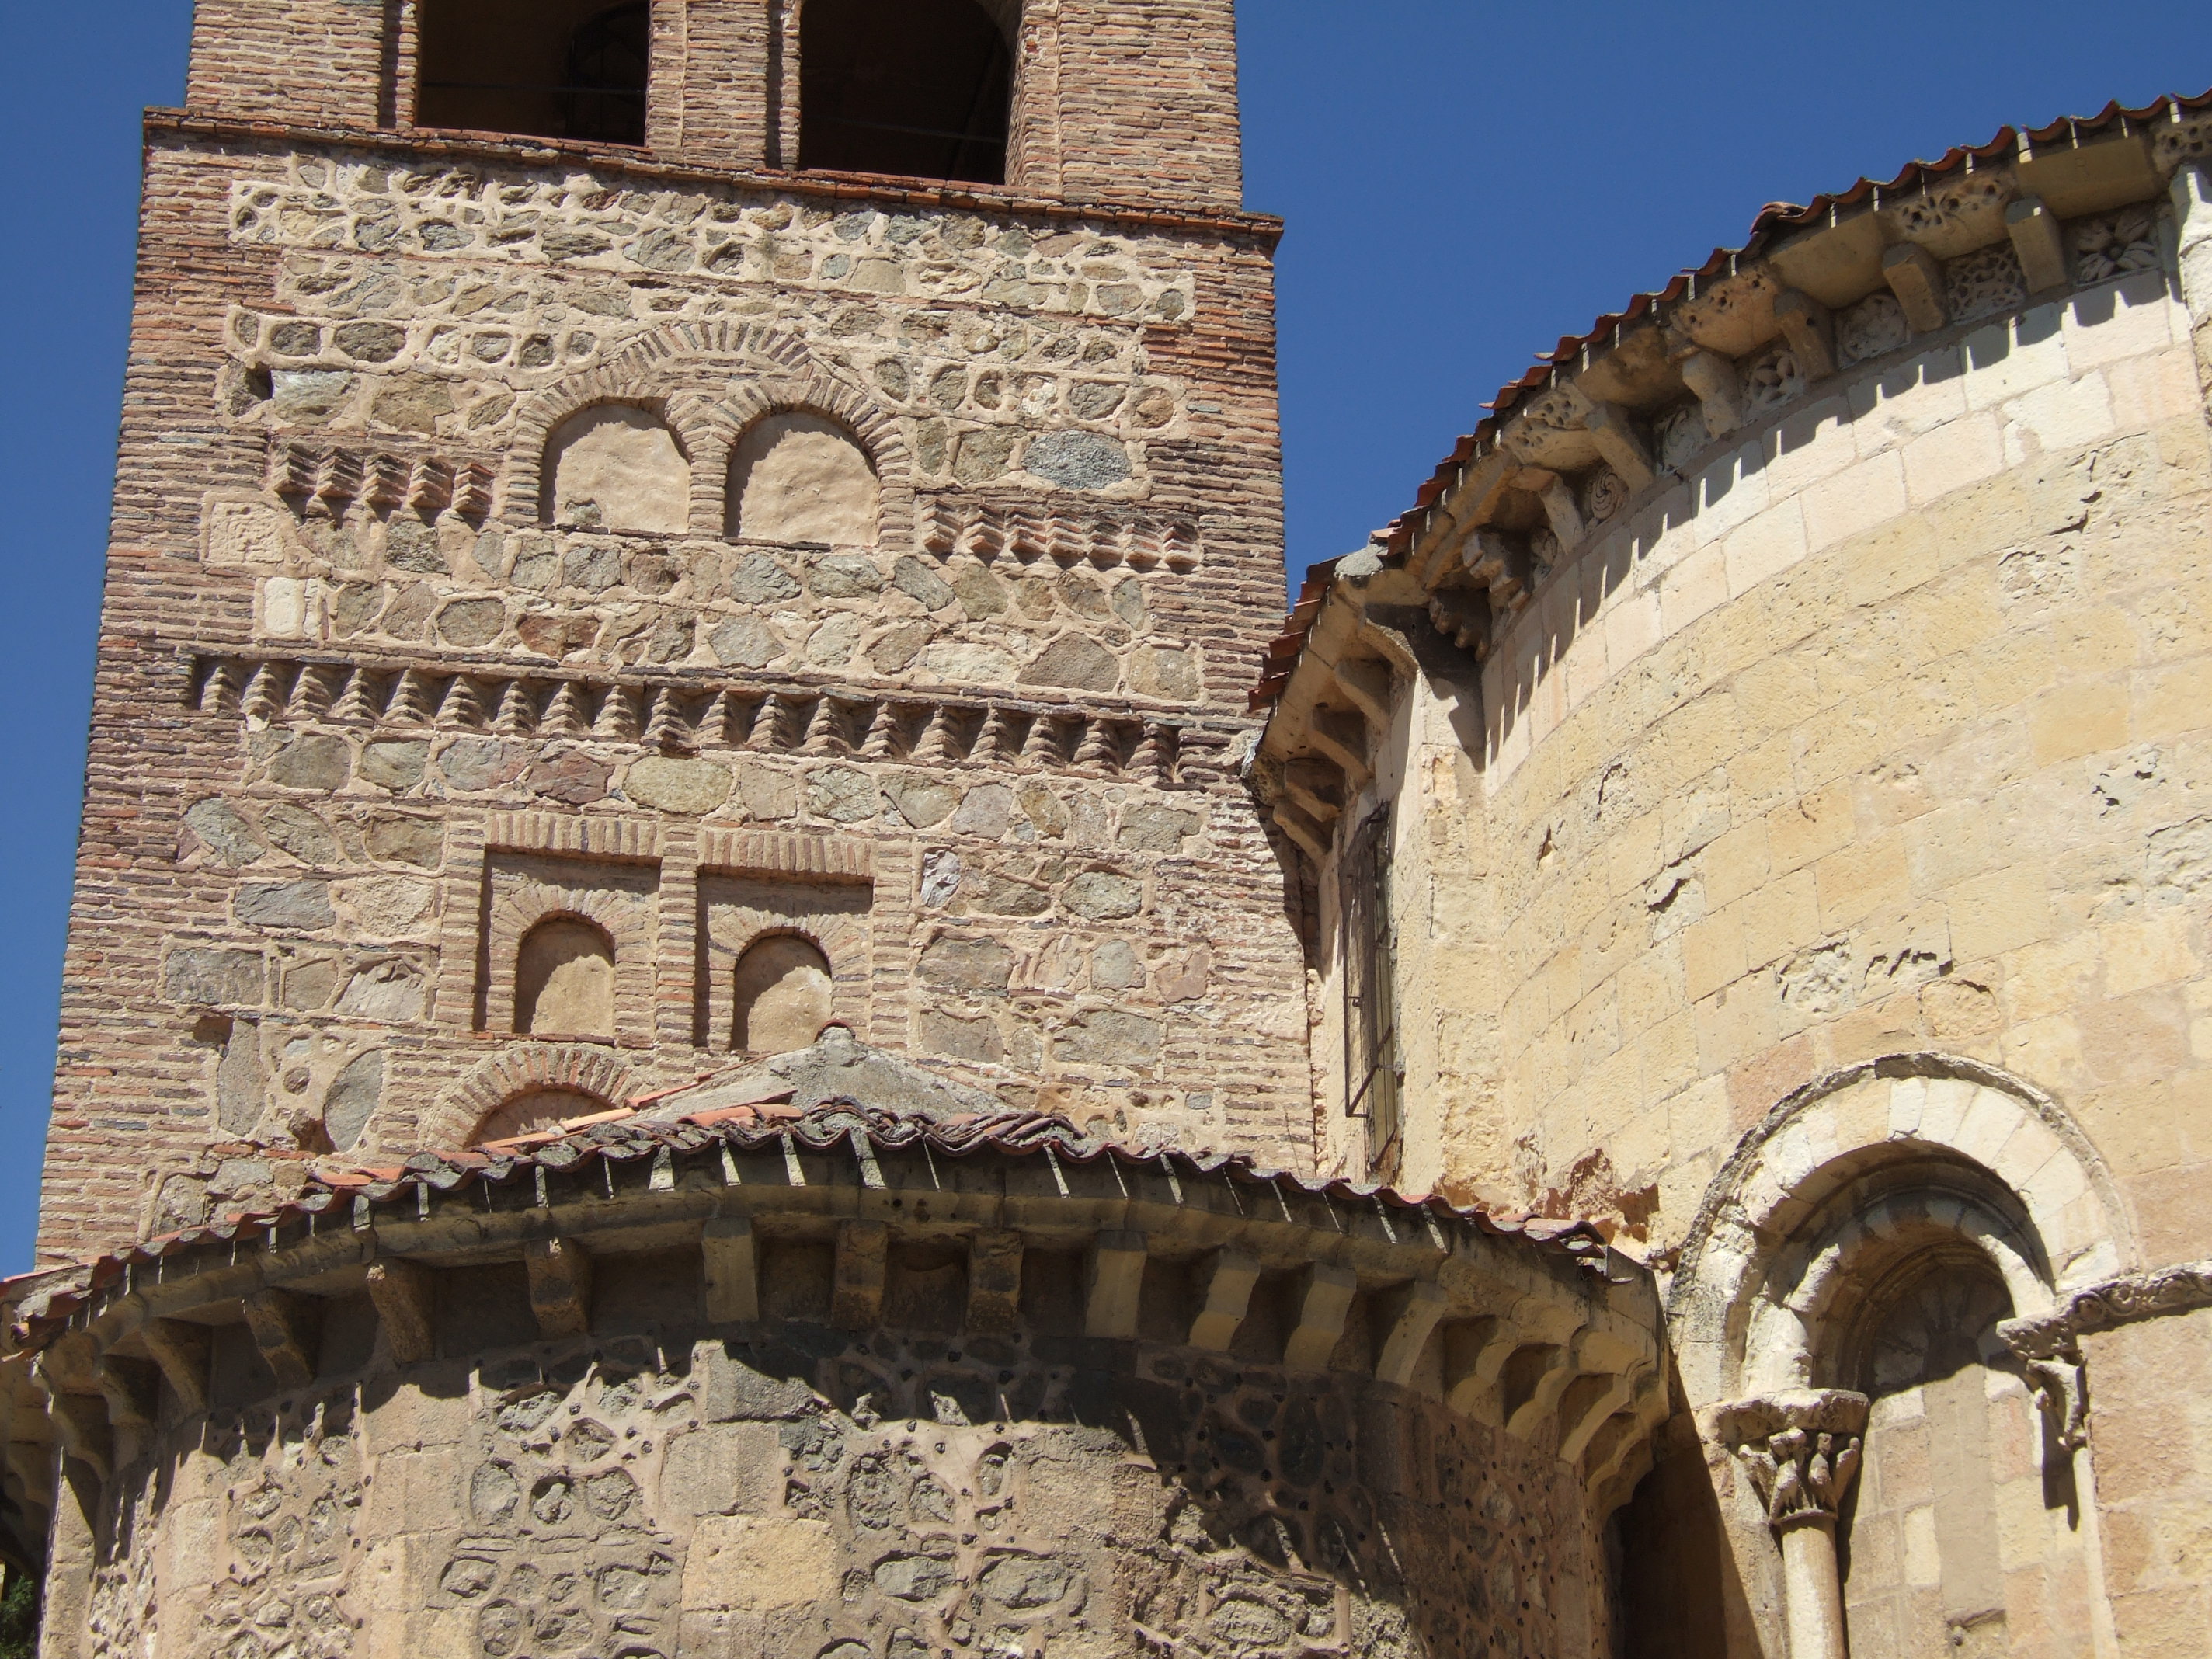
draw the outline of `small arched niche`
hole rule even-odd
[[[1005,182],[1013,76],[1012,24],[1019,9],[1004,0],[988,9],[975,0],[807,0],[800,18],[800,164],[803,167],[996,184]]]
[[[689,526],[691,465],[673,431],[650,410],[629,404],[605,404],[583,410],[559,425],[549,441],[545,468],[545,516],[556,526],[681,534]]]
[[[866,449],[850,430],[833,420],[804,411],[784,411],[763,417],[747,430],[732,452],[727,494],[726,534],[734,538],[872,547],[878,538],[880,489],[876,469]]]
[[[560,1123],[608,1110],[607,1103],[580,1090],[545,1086],[521,1092],[501,1103],[481,1121],[469,1140],[471,1146],[503,1140],[557,1127]]]
[[[611,937],[598,926],[577,917],[560,916],[540,922],[525,936],[518,951],[515,985],[515,1030],[518,1034],[612,1042],[615,1036],[615,949]]]
[[[739,1052],[778,1054],[811,1047],[833,1015],[833,982],[829,960],[812,943],[793,935],[777,934],[755,941],[738,959],[734,970],[732,1047]]]

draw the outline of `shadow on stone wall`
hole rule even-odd
[[[856,1334],[793,1320],[735,1334],[671,1328],[507,1348],[493,1357],[392,1370],[380,1359],[272,1405],[248,1354],[218,1355],[214,1409],[109,1488],[91,1603],[92,1652],[139,1646],[159,1605],[160,1651],[246,1659],[349,1654],[369,1626],[403,1625],[410,1646],[500,1659],[570,1653],[867,1659],[1182,1652],[1200,1659],[1549,1655],[1560,1650],[1560,1620],[1600,1619],[1581,1492],[1553,1457],[1492,1433],[1425,1399],[1349,1371],[1293,1374],[1170,1346],[1036,1335]],[[337,1308],[323,1337],[325,1364],[347,1345]]]

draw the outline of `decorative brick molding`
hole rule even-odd
[[[651,878],[639,882],[637,871],[528,855],[487,861],[482,1029],[495,1033],[512,1032],[516,1017],[517,963],[521,945],[533,928],[548,921],[573,916],[605,932],[615,952],[615,1040],[626,1048],[652,1046],[656,921]],[[625,890],[615,878],[627,875],[636,890]]]
[[[768,830],[708,830],[699,839],[698,866],[703,871],[750,874],[782,875],[815,880],[872,882],[875,875],[875,844],[858,836],[840,837]]]
[[[488,460],[422,453],[411,454],[271,437],[267,455],[265,486],[301,517],[341,518],[356,501],[381,515],[404,507],[431,518],[449,509],[471,522],[480,522],[491,513],[497,468]]]
[[[944,493],[922,498],[915,508],[917,544],[923,551],[944,559],[964,552],[988,561],[1002,554],[1024,565],[1048,559],[1065,568],[1086,562],[1101,570],[1122,567],[1143,572],[1163,567],[1181,574],[1199,567],[1202,540],[1194,514],[1176,514],[1124,507],[1070,511],[1040,500],[991,499]]]
[[[450,1087],[424,1118],[420,1138],[428,1146],[459,1146],[467,1144],[479,1124],[500,1106],[520,1095],[538,1091],[569,1090],[615,1107],[639,1093],[642,1086],[629,1065],[613,1049],[599,1045],[524,1042],[513,1044],[473,1068]]]
[[[484,836],[487,850],[551,853],[628,860],[651,861],[660,858],[663,826],[656,820],[592,817],[536,812],[494,812],[486,817]]]
[[[1161,721],[1134,708],[1122,714],[1022,699],[977,702],[892,694],[873,696],[800,686],[727,688],[722,677],[621,682],[526,674],[508,667],[455,668],[241,655],[195,658],[188,678],[187,706],[203,714],[242,715],[249,726],[327,724],[492,732],[499,736],[586,738],[684,752],[720,749],[940,763],[962,762],[1180,783],[1190,727]]]

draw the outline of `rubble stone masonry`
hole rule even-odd
[[[491,1076],[523,1114],[586,1110],[724,1066],[739,1039],[744,952],[770,935],[811,940],[830,1013],[864,1038],[1120,1136],[1237,1146],[1309,1164],[1303,969],[1271,848],[1235,777],[1248,667],[1281,591],[1269,221],[1240,214],[1228,3],[1026,8],[1014,186],[996,195],[769,172],[780,7],[656,4],[651,142],[644,153],[409,131],[414,7],[230,0],[199,9],[187,110],[149,118],[143,232],[40,1250],[49,1261],[181,1224],[301,1176],[302,1155],[394,1156],[476,1132]],[[566,1001],[517,1004],[518,955],[534,925],[565,917],[609,954],[605,1029],[561,1029]]]

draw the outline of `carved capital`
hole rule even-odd
[[[1865,1395],[1840,1390],[1814,1390],[1765,1396],[1721,1407],[1716,1418],[1717,1432],[1745,1467],[1765,1505],[1770,1522],[1780,1532],[1808,1524],[1831,1528],[1858,1469],[1869,1403]]]

